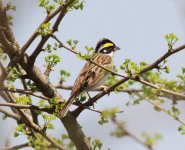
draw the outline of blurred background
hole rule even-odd
[[[151,63],[157,59],[167,51],[167,43],[164,37],[166,34],[173,33],[177,35],[180,39],[176,45],[179,46],[185,43],[185,0],[107,0],[86,0],[84,9],[81,11],[74,11],[70,12],[65,16],[60,25],[57,35],[64,43],[69,39],[75,39],[80,40],[77,49],[80,51],[85,52],[84,48],[86,45],[94,47],[99,39],[105,37],[110,39],[122,49],[115,54],[115,63],[117,68],[127,57],[136,62],[144,61]],[[185,136],[181,135],[177,130],[180,124],[167,115],[161,112],[156,112],[150,104],[143,102],[139,105],[126,107],[125,105],[129,100],[128,95],[123,93],[117,94],[111,93],[110,96],[105,96],[95,104],[95,108],[99,110],[114,107],[118,107],[125,112],[118,115],[118,119],[126,122],[129,131],[139,138],[144,131],[152,135],[159,132],[163,137],[154,147],[155,150],[185,150]],[[106,124],[102,126],[97,123],[100,118],[98,114],[85,110],[78,119],[79,122],[83,128],[86,135],[95,138],[99,138],[103,143],[103,150],[105,150],[109,147],[113,150],[144,150],[148,149],[128,137],[118,138],[109,135],[116,127],[112,124]],[[13,0],[12,2],[17,6],[17,10],[12,13],[13,17],[13,29],[16,39],[22,46],[41,22],[46,14],[42,8],[38,7],[40,0]],[[72,85],[75,79],[85,62],[80,60],[73,54],[64,49],[60,49],[56,52],[61,58],[61,63],[58,64],[55,71],[51,73],[50,79],[53,84],[58,84],[60,76],[58,71],[62,69],[71,72],[71,77],[67,80],[66,85]],[[0,148],[4,147],[9,141],[11,146],[23,143],[27,140],[22,136],[14,138],[13,134],[17,124],[9,118],[4,122],[0,116]],[[176,79],[176,75],[181,72],[181,67],[185,65],[185,52],[183,51],[170,57],[168,64],[171,68],[171,73],[163,76],[169,79]],[[61,123],[55,120],[55,130],[48,133],[60,138],[62,133],[66,132]],[[42,54],[37,60],[37,64],[43,72],[44,58],[46,54]],[[181,101],[178,105],[182,112],[181,118],[185,121],[185,103]],[[30,54],[34,49],[39,40],[36,40],[30,47],[27,53]],[[70,92],[61,89],[61,93],[65,99],[68,99]]]

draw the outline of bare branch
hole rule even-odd
[[[173,54],[174,54],[180,51],[185,49],[185,44],[183,45],[182,45],[179,47],[175,49],[169,50],[161,57],[155,61],[155,62],[143,69],[140,73],[141,74],[142,74],[148,71],[158,67],[159,64],[167,58]]]
[[[25,143],[23,144],[17,145],[10,148],[5,148],[0,150],[16,150],[30,146],[29,145],[29,143]]]
[[[11,103],[0,103],[0,106],[7,106],[16,108],[21,109],[33,109],[46,112],[51,113],[51,109],[43,107],[41,107],[33,105],[26,105]]]
[[[119,90],[119,89],[116,91],[121,92],[122,92],[130,94],[135,93],[142,92],[142,90],[140,89],[129,89]],[[73,86],[59,85],[54,86],[59,89],[70,90],[72,90]],[[102,88],[97,88],[90,91],[94,91],[97,92],[102,91]]]
[[[50,99],[46,97],[35,93],[33,91],[29,90],[15,89],[1,88],[0,87],[0,91],[6,91],[14,93],[18,93],[31,95],[37,97],[41,99],[48,100]]]
[[[152,147],[147,145],[141,140],[133,134],[126,129],[124,128],[119,128],[119,131],[120,129],[123,135],[124,133],[124,135],[129,137],[136,141],[138,143],[142,145],[150,150],[154,150],[153,149]],[[118,126],[119,126],[119,123],[116,118],[113,118],[111,119],[114,124]]]
[[[9,111],[4,110],[0,108],[0,112],[11,118],[16,119],[14,120],[18,121],[22,118],[20,116],[16,114]]]
[[[96,112],[100,114],[102,114],[102,111],[90,108],[86,106],[85,106],[82,104],[78,102],[73,102],[73,105],[80,106],[78,107],[83,107],[85,109],[92,110],[90,111]],[[115,112],[118,113],[123,113],[123,111],[117,111],[119,112]],[[1,103],[0,105],[1,107]]]
[[[170,116],[174,119],[176,120],[185,126],[185,122],[181,120],[178,116],[174,116],[173,114],[169,113],[169,111],[163,108],[159,105],[150,100],[146,100],[145,98],[145,101],[149,102],[151,104],[158,109],[158,110],[163,112]]]
[[[7,74],[4,68],[2,63],[0,61],[0,90],[3,86],[3,83],[6,78]],[[0,91],[0,96],[4,99],[8,99],[8,98],[7,94],[3,91]]]

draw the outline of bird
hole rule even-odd
[[[101,38],[103,39],[99,40],[94,51],[94,53],[90,59],[92,61],[87,61],[87,62],[82,69],[75,81],[73,88],[71,92],[71,95],[67,102],[64,105],[60,113],[60,117],[62,118],[65,117],[68,111],[70,106],[75,100],[77,96],[81,93],[85,91],[88,93],[88,91],[95,89],[98,87],[101,87],[105,82],[107,78],[110,74],[111,73],[102,68],[96,65],[96,64],[100,65],[105,68],[110,69],[114,66],[113,60],[114,52],[121,49],[115,45],[112,41],[106,38]]]

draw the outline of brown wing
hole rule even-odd
[[[105,72],[106,71],[96,65],[92,63],[88,62],[87,62],[81,71],[75,82],[73,89],[71,94],[78,93],[82,91],[88,87],[92,87],[92,86],[97,84],[104,76]],[[97,54],[91,59],[95,62],[105,67],[106,67],[111,64],[112,60],[112,57],[106,54]]]

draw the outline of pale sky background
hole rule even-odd
[[[173,33],[177,35],[180,39],[176,46],[178,46],[185,43],[185,31],[184,27],[185,23],[185,0],[108,0],[86,0],[85,6],[83,11],[74,11],[67,14],[60,25],[59,31],[56,35],[64,42],[71,38],[80,40],[77,49],[84,52],[84,48],[86,45],[95,47],[98,40],[104,37],[108,38],[115,42],[121,49],[115,56],[115,63],[118,67],[127,57],[136,62],[144,61],[151,63],[157,59],[167,51],[167,44],[164,37],[166,34]],[[96,109],[102,110],[106,108],[119,107],[125,112],[118,115],[119,120],[127,121],[127,129],[139,138],[144,131],[152,135],[156,133],[161,133],[162,139],[154,146],[154,150],[185,150],[185,137],[180,134],[177,129],[180,124],[165,114],[154,111],[152,106],[148,103],[144,102],[137,106],[126,107],[125,105],[129,100],[128,96],[122,93],[118,94],[111,93],[109,97],[105,96],[95,105]],[[118,139],[110,136],[110,132],[116,128],[113,124],[100,125],[96,123],[99,119],[98,114],[85,110],[78,119],[83,128],[85,134],[94,138],[98,138],[103,142],[103,146],[102,150],[106,150],[109,146],[113,150],[148,150],[128,137]],[[25,43],[32,33],[41,22],[45,15],[44,10],[38,7],[38,0],[14,0],[17,6],[17,11],[13,13],[14,19],[14,23],[13,30],[17,39],[21,46]],[[56,71],[52,73],[50,79],[55,85],[59,80],[59,69],[65,69],[73,73],[65,84],[72,85],[75,79],[85,62],[80,60],[73,54],[63,49],[61,49],[55,52],[61,56],[61,63],[56,66]],[[4,139],[11,138],[10,146],[20,143],[24,143],[23,137],[13,138],[13,135],[16,125],[10,118],[3,122],[0,117],[0,148],[4,148]],[[185,65],[185,52],[183,51],[169,58],[168,64],[171,68],[171,73],[164,76],[170,79],[175,79],[175,76],[181,71],[181,67]],[[59,137],[66,131],[57,120],[55,123],[56,129],[50,133]],[[43,68],[44,60],[43,55],[37,59],[38,65]],[[69,96],[69,92],[61,91],[61,93],[66,100]],[[38,40],[29,48],[29,54],[33,51]],[[179,106],[183,112],[185,106],[184,101]],[[180,116],[185,122],[185,112]]]

